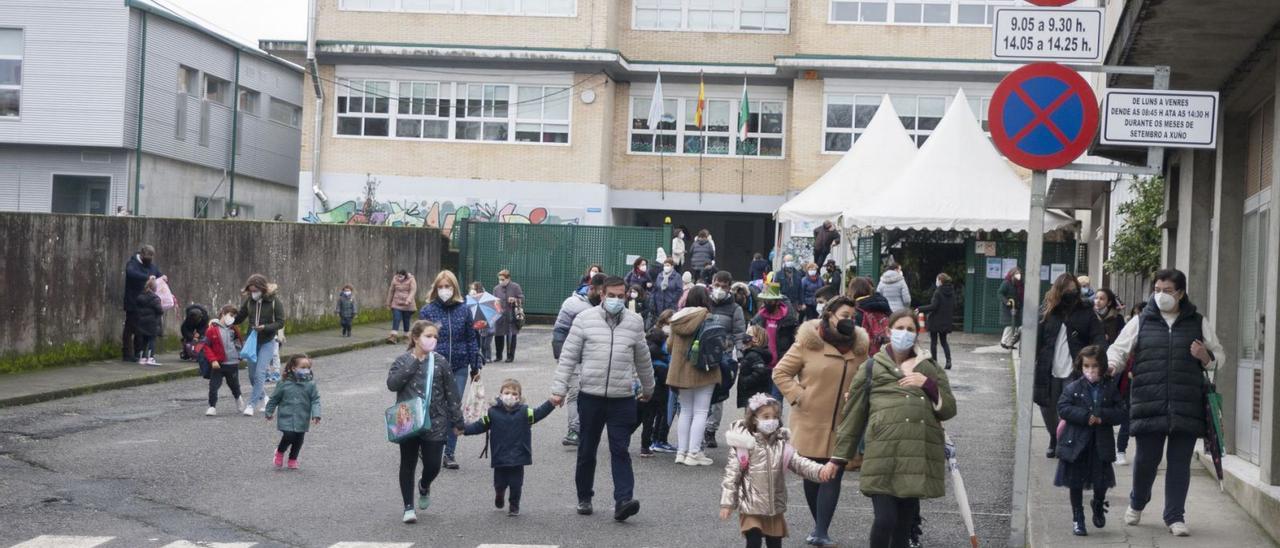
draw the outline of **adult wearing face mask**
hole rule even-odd
[[[1045,456],[1052,459],[1056,454],[1057,403],[1067,381],[1076,378],[1073,374],[1073,363],[1080,350],[1091,345],[1105,346],[1105,336],[1102,325],[1094,314],[1090,305],[1081,298],[1079,287],[1074,275],[1066,273],[1059,276],[1045,296],[1042,308],[1042,316],[1039,324],[1033,394],[1033,400],[1039,407],[1051,440]]]
[[[816,263],[808,263],[805,267],[805,275],[801,280],[801,298],[804,305],[804,319],[808,320],[816,318],[819,314],[816,310],[816,294],[825,284],[819,275],[818,267]]]
[[[479,335],[475,329],[470,310],[465,304],[465,300],[456,277],[450,270],[441,270],[434,279],[427,303],[419,313],[419,318],[434,323],[439,329],[435,352],[447,358],[457,394],[464,394],[467,380],[479,381],[483,362],[479,346]],[[454,470],[459,468],[455,458],[457,439],[455,432],[449,430],[444,451],[443,468]]]
[[[707,265],[715,261],[716,256],[714,243],[711,240],[710,233],[705,229],[700,231],[690,247],[688,253],[688,260],[691,271],[698,275],[705,269]]]
[[[1001,316],[1001,321],[1004,326],[1001,342],[1002,349],[1011,350],[1017,345],[1020,338],[1020,312],[1022,308],[1024,288],[1022,278],[1022,274],[1019,268],[1013,267],[1005,276],[998,291],[1002,299]]]
[[[944,497],[946,476],[945,435],[941,423],[955,416],[958,410],[945,371],[931,358],[917,357],[915,350],[918,322],[908,309],[890,316],[890,342],[865,365],[860,365],[850,388],[846,412],[840,424],[833,454],[820,479],[839,478],[844,466],[857,452],[860,441],[865,441],[865,453],[861,469],[860,490],[873,501],[874,518],[867,546],[874,548],[908,546],[919,514],[919,499]]]
[[[512,280],[509,270],[503,269],[498,274],[498,282],[494,289],[493,293],[502,307],[502,314],[496,319],[494,328],[495,360],[501,359],[505,349],[507,363],[513,362],[516,349],[518,334],[521,327],[516,320],[517,312],[523,305],[524,296],[521,286]]]
[[[402,337],[398,336],[397,329],[402,331],[407,338],[414,313],[418,310],[416,303],[417,286],[415,277],[406,270],[400,269],[393,277],[389,285],[386,303],[391,310],[392,318],[392,327],[387,339],[387,344],[396,344]]]
[[[654,280],[651,295],[651,306],[653,313],[657,315],[668,310],[674,311],[678,309],[678,304],[684,290],[684,285],[681,274],[676,269],[676,263],[671,257],[663,262],[662,270]]]
[[[768,365],[771,373],[783,355],[789,351],[795,340],[797,330],[801,321],[798,314],[787,302],[776,283],[765,284],[764,290],[756,296],[762,307],[750,323],[765,327],[771,359]],[[771,394],[777,399],[782,400],[781,393],[771,380]]]
[[[137,352],[140,348],[141,339],[137,330],[138,315],[137,310],[137,303],[138,297],[149,280],[165,277],[154,263],[155,249],[150,245],[143,245],[137,254],[131,257],[125,267],[125,283],[123,299],[123,306],[125,317],[122,335],[122,360],[127,362],[136,363],[138,359]]]
[[[671,241],[672,257],[674,264],[677,268],[682,266],[685,260],[686,248],[686,243],[685,239],[688,231],[682,226],[676,228],[673,232],[673,236]]]
[[[803,290],[801,282],[802,275],[793,254],[784,254],[783,259],[783,268],[776,272],[772,281],[778,284],[781,292],[803,317],[807,313],[803,298]]]
[[[1130,391],[1130,432],[1136,443],[1133,486],[1125,516],[1126,525],[1137,525],[1150,498],[1161,456],[1167,452],[1163,521],[1174,536],[1186,536],[1190,534],[1185,522],[1185,502],[1190,480],[1190,468],[1196,439],[1204,434],[1206,420],[1202,398],[1208,369],[1213,368],[1224,359],[1223,350],[1208,319],[1199,313],[1186,295],[1186,275],[1180,271],[1166,268],[1155,273],[1154,292],[1143,312],[1129,321],[1106,352],[1112,374],[1123,374],[1129,356],[1134,358]]]
[[[945,369],[951,369],[952,363],[951,349],[947,340],[947,335],[954,330],[954,323],[955,291],[950,276],[941,272],[937,277],[935,283],[935,290],[932,296],[930,304],[920,307],[918,311],[927,315],[926,325],[930,334],[930,340],[931,354],[936,360],[938,343],[941,342],[944,352],[946,361]]]
[[[793,443],[797,453],[820,463],[826,463],[832,456],[846,394],[861,365],[867,361],[869,341],[866,331],[855,324],[856,309],[854,302],[846,296],[839,296],[826,303],[821,317],[803,323],[798,329],[796,342],[779,361],[771,377],[790,406]],[[827,546],[834,545],[829,536],[829,529],[839,497],[843,465],[832,476],[836,481],[818,483],[806,480],[804,484],[805,499],[816,525],[805,541],[812,545]]]
[[[601,305],[581,313],[575,318],[559,358],[551,389],[551,402],[559,407],[563,401],[575,376],[579,385],[578,410],[581,423],[575,478],[578,502],[577,511],[580,515],[592,515],[597,449],[607,427],[615,504],[613,517],[617,521],[624,521],[639,512],[640,504],[634,497],[634,478],[628,448],[634,425],[639,422],[637,401],[648,402],[655,388],[654,373],[642,321],[639,316],[625,309],[626,284],[622,278],[614,276],[603,280]],[[638,393],[632,383],[639,379]]]
[[[264,411],[267,403],[265,387],[267,368],[278,352],[278,344],[274,336],[285,326],[284,306],[277,294],[277,284],[271,283],[261,274],[253,274],[247,280],[242,292],[245,298],[234,319],[234,324],[248,321],[246,331],[251,330],[256,333],[257,362],[249,361],[249,371],[252,388],[251,397],[243,412],[247,416],[253,416],[255,405]]]
[[[601,304],[602,287],[606,276],[598,273],[589,281],[587,293],[583,294],[575,292],[564,301],[559,311],[553,328],[552,337],[553,357],[558,361],[561,355],[564,343],[568,336],[576,317],[581,313]],[[577,409],[578,385],[575,379],[571,379],[567,391],[565,404],[567,419],[567,433],[561,443],[565,446],[577,446],[579,442],[579,417]]]
[[[633,261],[633,268],[624,278],[625,284],[629,287],[634,285],[638,285],[647,291],[652,290],[652,279],[649,275],[648,266],[648,262],[644,257],[639,257]]]
[[[733,276],[727,271],[719,271],[713,277],[710,295],[710,313],[706,320],[709,324],[722,326],[734,342],[736,347],[741,348],[742,342],[746,340],[746,331],[747,325],[744,312],[732,295]],[[703,448],[718,448],[716,437],[723,415],[723,402],[730,396],[729,391],[721,388],[713,393],[712,403],[705,428]]]

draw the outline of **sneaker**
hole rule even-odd
[[[1178,537],[1187,537],[1191,535],[1185,522],[1180,521],[1170,524],[1168,527],[1172,535]]]
[[[276,469],[281,468],[283,465],[284,457],[284,453],[278,451],[274,453],[273,464]]]
[[[1121,466],[1127,465],[1126,454],[1123,452],[1117,452],[1116,457],[1115,464]]]
[[[145,366],[149,364],[146,358],[141,358],[137,360],[137,364]]]
[[[1126,508],[1124,519],[1126,525],[1135,526],[1139,524],[1142,515],[1142,511],[1133,509],[1132,507]]]
[[[640,458],[650,458],[654,456],[654,451],[649,447],[641,447],[640,452]]]
[[[667,443],[663,442],[654,443],[651,448],[654,452],[661,453],[666,453],[668,454],[676,452],[676,448]]]
[[[250,417],[254,416],[254,407],[251,405],[245,407],[243,411],[243,415],[246,416]]]
[[[674,459],[675,464],[681,465],[686,464],[687,453],[682,451],[676,453],[675,460]]]
[[[402,522],[406,524],[413,524],[417,522],[416,514],[413,508],[409,508],[404,510]]]
[[[453,456],[446,455],[443,459],[443,467],[447,469],[454,470],[458,470],[460,467],[456,461]]]
[[[614,520],[620,522],[626,521],[630,517],[638,513],[640,509],[640,505],[639,501],[633,500],[628,500],[618,505],[615,510]]]
[[[398,343],[397,337],[395,333],[388,335],[388,336],[385,340],[386,344],[390,344],[393,345]]]
[[[583,500],[578,502],[576,510],[579,515],[587,516],[592,515],[593,509],[591,501],[587,500]]]
[[[268,401],[265,397],[261,402],[258,407],[258,411],[263,412],[265,412],[265,410],[267,406]]]
[[[243,396],[241,396],[236,398],[236,407],[238,411],[242,411],[245,407],[245,404]]]
[[[158,366],[163,365],[156,361],[157,360],[153,357],[149,358],[148,359],[148,365],[153,366]]]
[[[417,504],[418,509],[425,510],[429,508],[431,500],[430,494],[429,490],[425,492],[420,490],[418,499]]]
[[[287,468],[291,470],[299,470],[299,464],[297,459],[289,459],[287,463]]]
[[[205,413],[205,416],[210,416],[210,417],[218,415],[217,414],[217,412],[216,407],[210,406]]]
[[[579,442],[579,437],[578,433],[570,430],[562,441],[562,446],[578,446]]]
[[[520,511],[518,505],[513,504],[509,508],[507,514],[510,517],[516,517],[520,515]]]
[[[714,464],[713,459],[706,457],[703,452],[686,454],[685,460],[684,464],[691,466],[708,466]]]

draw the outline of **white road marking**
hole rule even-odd
[[[114,539],[114,537],[65,536],[55,535],[42,535],[28,541],[13,546],[12,548],[92,548],[106,543]]]
[[[253,542],[235,542],[231,543],[209,542],[203,542],[195,543],[184,540],[179,540],[166,545],[161,548],[251,548],[257,544]]]
[[[397,543],[391,542],[387,543],[369,542],[340,542],[330,546],[330,548],[410,548],[414,543]]]

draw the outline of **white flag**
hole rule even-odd
[[[661,81],[661,75],[659,72],[656,82],[651,102],[648,118],[648,129],[652,131],[657,129],[658,125],[665,114],[664,109],[664,102]]]

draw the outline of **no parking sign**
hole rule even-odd
[[[1075,71],[1055,63],[1038,63],[1025,66],[1007,75],[996,89],[990,102],[988,117],[992,138],[997,148],[1014,163],[1033,170],[1051,170],[1067,165],[1085,152],[1096,134],[1099,117],[1097,99],[1089,83]]]

